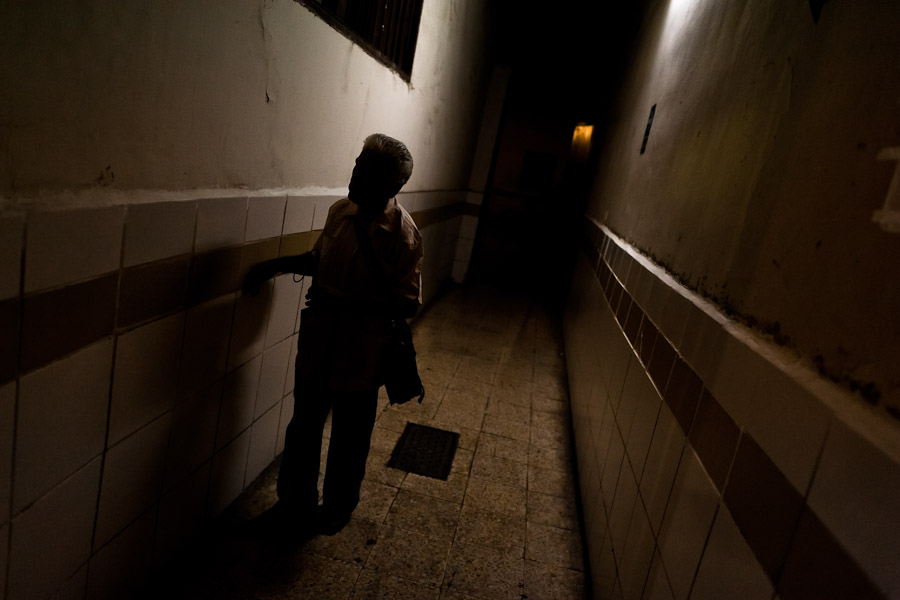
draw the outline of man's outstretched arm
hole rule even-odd
[[[303,254],[281,257],[262,262],[255,265],[250,269],[245,278],[242,288],[243,292],[253,296],[257,295],[260,289],[265,282],[280,273],[290,273],[313,276],[318,266],[319,251],[315,249]]]

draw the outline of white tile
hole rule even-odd
[[[207,199],[199,201],[195,242],[195,252],[203,252],[211,250],[240,244],[244,241],[244,237],[247,215],[247,197],[241,198]]]
[[[88,569],[88,562],[86,562],[59,587],[53,593],[49,600],[85,600]]]
[[[900,597],[900,572],[897,568],[897,558],[900,554],[900,516],[896,510],[900,503],[900,466],[842,422],[836,419],[830,430],[809,496],[809,505],[824,524],[862,567],[872,580],[890,598]]]
[[[207,515],[211,518],[218,515],[242,492],[250,441],[250,431],[247,430],[215,455],[213,459],[209,493],[207,503]]]
[[[319,230],[323,229],[326,221],[329,208],[341,198],[336,196],[325,196],[323,197],[315,197],[314,200],[315,207],[312,230]]]
[[[220,405],[223,396],[224,382],[220,380],[205,390],[177,404],[173,411],[172,430],[167,450],[166,469],[164,490],[170,489],[204,462],[210,460],[214,450]]]
[[[269,307],[271,303],[275,284],[272,280],[263,284],[259,294],[255,296],[238,293],[236,302],[232,335],[226,369],[230,371],[262,353],[265,347],[267,327],[269,316]]]
[[[0,218],[0,300],[4,300],[18,295],[20,291],[22,264],[21,262],[25,221],[24,215],[11,215]]]
[[[685,438],[678,423],[668,406],[664,404],[661,407],[644,470],[640,482],[640,494],[647,509],[649,521],[654,532],[658,534],[685,444]]]
[[[274,196],[272,197],[253,197],[249,198],[245,240],[248,242],[280,236],[284,224],[286,196]]]
[[[637,496],[637,485],[630,465],[627,458],[623,461],[614,498],[611,505],[609,517],[609,530],[617,556],[621,558],[630,524],[635,507]]]
[[[286,374],[283,395],[286,396],[291,394],[294,388],[295,382],[295,367],[298,350],[298,342],[299,334],[295,334],[290,341],[290,353],[288,363],[288,370]]]
[[[235,294],[228,294],[192,308],[188,311],[185,328],[185,335],[179,369],[179,392],[182,397],[195,393],[205,388],[224,374],[229,350],[230,337],[235,301]]]
[[[456,244],[456,251],[453,259],[465,262],[467,265],[470,261],[474,244],[474,239],[459,239]]]
[[[644,468],[652,438],[653,433],[662,404],[662,400],[649,378],[645,375],[636,399],[635,415],[632,421],[632,425],[626,443],[626,452],[630,459],[634,469],[636,478],[639,482]]]
[[[90,560],[87,596],[92,600],[114,600],[135,595],[143,589],[150,565],[152,554],[154,529],[156,525],[157,511],[154,507],[139,518],[94,555]]]
[[[285,437],[287,427],[293,417],[294,403],[294,399],[292,395],[283,398],[281,406],[280,415],[277,438],[276,439],[276,455],[283,453]]]
[[[288,196],[286,202],[283,228],[282,235],[311,231],[313,224],[313,218],[316,205],[314,198],[306,197]]]
[[[728,335],[722,338],[722,345],[718,350],[718,358],[704,379],[704,384],[719,401],[740,427],[745,426],[753,409],[753,404],[758,402],[759,393],[758,388],[760,379],[768,375],[767,371],[772,368],[761,357],[746,344],[732,336]]]
[[[707,476],[693,451],[686,451],[683,456],[665,514],[658,541],[662,559],[676,599],[686,600],[700,560],[701,555],[713,521],[718,502],[718,496],[714,486]]]
[[[691,594],[691,600],[717,600],[721,598],[727,598],[731,600],[770,600],[774,592],[773,586],[725,508],[720,506]]]
[[[289,337],[265,352],[262,359],[262,365],[259,377],[259,383],[253,415],[254,419],[258,418],[282,398],[286,380],[288,375],[289,361],[293,341]]]
[[[5,599],[5,595],[7,578],[8,556],[8,549],[10,528],[10,524],[8,523],[0,527],[0,600]]]
[[[612,591],[616,581],[617,569],[614,550],[608,534],[604,540],[601,550],[595,564],[592,560],[592,583],[594,588],[595,598],[599,598],[604,599],[612,597]]]
[[[293,334],[296,317],[301,300],[302,284],[294,281],[294,276],[290,273],[275,278],[267,322],[265,341],[265,347],[269,348]]]
[[[165,202],[134,205],[128,206],[125,222],[124,252],[123,263],[126,267],[189,253],[193,247],[197,208],[197,201]]]
[[[675,600],[658,551],[654,553],[642,600]]]
[[[723,328],[721,324],[701,310],[690,311],[683,344],[679,350],[686,361],[703,381],[709,381],[714,379],[728,335]]]
[[[680,348],[686,331],[688,318],[691,310],[692,305],[691,301],[679,293],[674,291],[670,295],[667,303],[665,304],[661,318],[657,324],[667,338],[676,349]]]
[[[632,294],[634,299],[638,304],[642,308],[647,306],[650,299],[650,295],[652,291],[653,281],[657,279],[657,275],[640,264],[638,271],[638,279],[633,289]]]
[[[119,269],[121,256],[124,207],[108,207],[108,208],[34,212],[30,215],[27,230],[25,273],[25,293],[88,278]]]
[[[641,502],[637,500],[628,533],[619,571],[619,576],[625,600],[640,600],[648,574],[655,547],[655,539],[649,525],[648,518]]]
[[[750,407],[746,422],[740,423],[752,436],[802,496],[807,491],[832,418],[831,411],[808,391],[779,370],[772,368],[765,371],[763,377],[759,379],[754,402]]]
[[[606,497],[611,501],[614,495],[618,474],[624,452],[624,445],[621,443],[610,403],[608,404],[601,422],[600,430],[593,442],[599,470],[601,477],[601,487]]]
[[[175,403],[178,369],[185,319],[183,312],[144,326],[120,336],[117,343],[110,414],[109,445],[113,445],[171,408]]]
[[[459,237],[461,238],[474,240],[478,226],[479,221],[477,217],[470,215],[464,215],[461,220],[459,232]]]
[[[225,389],[220,411],[215,446],[217,450],[229,443],[232,439],[251,425],[253,419],[255,402],[260,379],[260,370],[263,360],[262,356],[258,356],[227,376],[225,380]]]
[[[104,340],[57,362],[22,377],[20,383],[17,422],[13,511],[20,511],[103,451],[106,433],[113,345],[111,340]]]
[[[650,291],[646,306],[643,307],[646,313],[654,323],[659,323],[664,312],[670,297],[674,292],[667,284],[658,278],[654,278],[651,283]]]
[[[168,565],[175,553],[189,544],[200,534],[206,521],[206,500],[211,468],[211,459],[189,475],[161,499],[156,538],[154,549],[157,564]]]
[[[277,404],[254,422],[251,428],[249,451],[244,485],[245,489],[274,460],[276,447],[281,405]]]
[[[107,451],[104,467],[94,546],[98,550],[160,498],[167,444],[171,427],[171,414],[167,414],[146,426]]]
[[[637,259],[631,258],[631,266],[628,272],[627,278],[625,282],[625,287],[630,293],[634,297],[639,285],[639,283],[645,273],[647,272],[644,266]]]
[[[627,442],[637,408],[639,398],[648,395],[647,388],[653,388],[642,365],[635,359],[630,362],[618,404],[616,408],[616,421],[624,441]]]
[[[613,407],[617,410],[622,397],[622,392],[627,374],[633,361],[637,370],[642,368],[627,339],[616,324],[613,337],[611,335],[609,354],[613,357],[609,370],[610,375],[607,387]]]
[[[11,492],[12,465],[13,453],[16,392],[16,384],[13,382],[0,387],[0,524],[7,522],[9,518],[11,500],[10,496]]]
[[[99,456],[15,518],[12,523],[8,583],[8,598],[44,598],[61,586],[90,556],[91,544],[100,478],[101,460]],[[35,569],[34,565],[40,565],[41,569]]]

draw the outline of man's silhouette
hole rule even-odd
[[[421,237],[410,215],[394,198],[411,175],[413,160],[404,143],[382,134],[368,136],[353,170],[348,196],[330,207],[326,224],[312,251],[301,255],[279,258],[256,265],[248,275],[244,289],[254,294],[265,280],[280,272],[313,275],[306,308],[302,311],[294,393],[294,415],[288,426],[277,485],[279,503],[266,515],[277,533],[298,539],[317,532],[332,535],[344,527],[358,503],[376,412],[378,388],[384,383],[384,350],[394,320],[413,317],[421,303],[421,268],[423,253]],[[321,508],[318,504],[318,479],[323,430],[329,410],[333,416]]]

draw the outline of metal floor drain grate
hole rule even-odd
[[[443,480],[448,479],[460,434],[452,432],[412,423],[407,423],[406,427],[398,441],[387,464],[388,467],[404,470],[408,472]]]

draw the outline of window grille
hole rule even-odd
[[[423,0],[296,0],[316,13],[333,27],[358,44],[371,55],[390,68],[395,69],[405,80],[409,81],[412,68]]]

